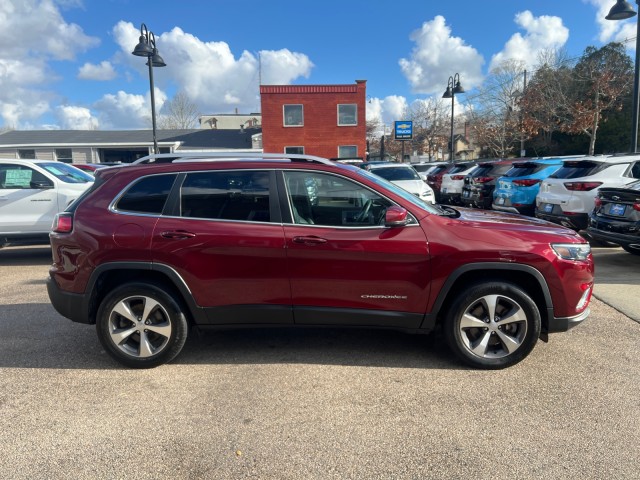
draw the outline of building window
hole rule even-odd
[[[297,105],[283,105],[284,119],[284,126],[304,126],[303,117],[303,105],[299,104]]]
[[[348,145],[350,146],[339,146],[338,149],[338,157],[341,158],[350,158],[357,157],[357,146],[353,145]]]
[[[20,159],[36,159],[35,153],[35,149],[21,149],[19,150],[18,151],[18,155]]]
[[[56,160],[61,162],[68,163],[72,163],[72,150],[70,149],[55,149],[55,152]]]
[[[357,125],[357,104],[338,104],[338,126],[353,126]]]
[[[285,154],[304,154],[304,147],[302,146],[288,146],[290,147],[285,147]]]

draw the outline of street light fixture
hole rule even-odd
[[[140,28],[140,33],[139,42],[134,49],[132,54],[138,56],[147,57],[147,64],[149,69],[150,89],[151,103],[152,121],[153,137],[154,153],[159,153],[156,135],[156,124],[155,101],[154,88],[153,67],[163,67],[167,65],[157,51],[155,39],[155,35],[147,29],[146,25],[143,23]]]
[[[632,116],[631,147],[631,153],[637,153],[638,128],[638,119],[640,107],[639,96],[640,70],[640,22],[637,21],[637,26],[635,60],[634,87],[633,93]],[[624,0],[617,0],[616,4],[610,9],[609,13],[605,18],[609,20],[622,20],[630,18],[638,14],[633,8],[630,3]],[[636,0],[636,4],[640,6],[639,0]]]
[[[455,94],[465,93],[465,91],[461,85],[460,81],[460,77],[458,73],[455,73],[455,75],[449,77],[448,81],[448,85],[442,97],[443,98],[451,98],[451,127],[450,138],[449,159],[452,163],[454,159],[455,150],[454,141],[454,104]]]

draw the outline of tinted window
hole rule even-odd
[[[181,215],[187,217],[209,219],[248,221],[270,222],[270,175],[268,171],[217,171],[215,172],[200,172],[188,174],[181,188]]]
[[[511,169],[512,165],[494,165],[491,171],[491,175],[496,176],[500,176],[504,175],[507,171]]]
[[[506,177],[519,177],[531,175],[541,170],[544,166],[539,164],[531,163],[523,163],[519,164],[515,164],[503,175]]]
[[[468,174],[475,177],[483,176],[486,176],[491,172],[492,166],[490,165],[480,165],[476,167]]]
[[[466,170],[471,167],[470,166],[469,164],[457,164],[459,165],[455,165],[446,173],[453,174],[458,173]]]
[[[430,170],[434,167],[433,165],[421,164],[415,164],[411,166],[417,171],[420,172],[425,172]]]
[[[438,166],[434,166],[433,169],[429,170],[428,174],[431,175],[437,175],[441,173],[445,170],[447,169],[447,165],[436,165]]]
[[[592,175],[601,171],[608,167],[609,165],[598,162],[586,161],[572,161],[568,162],[564,162],[562,167],[560,169],[550,176],[550,178],[568,179],[585,177]]]
[[[413,168],[409,167],[386,167],[384,168],[378,168],[372,169],[372,173],[377,175],[390,181],[413,180],[422,180],[417,173]]]
[[[116,205],[116,210],[142,213],[161,214],[172,186],[177,175],[152,175],[154,176],[144,177],[131,186],[120,199]]]

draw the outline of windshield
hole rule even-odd
[[[414,195],[398,186],[377,175],[365,170],[357,170],[357,173],[367,178],[377,184],[393,192],[407,201],[418,207],[431,213],[438,214],[442,213],[436,207],[425,202],[415,195]]]
[[[413,180],[421,180],[420,176],[417,173],[412,167],[393,166],[391,167],[384,167],[376,168],[371,170],[374,174],[378,175],[385,179],[390,181]]]
[[[62,181],[68,183],[86,183],[94,181],[94,177],[87,173],[70,165],[60,162],[54,162],[50,163],[41,163],[38,165]]]

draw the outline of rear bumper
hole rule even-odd
[[[441,193],[440,196],[440,203],[454,205],[460,205],[461,203],[461,193]]]
[[[46,281],[47,290],[51,303],[56,311],[63,316],[75,322],[88,324],[92,323],[87,314],[88,310],[88,300],[85,294],[78,294],[62,291],[50,276]]]
[[[600,230],[590,226],[587,230],[588,234],[595,239],[602,242],[609,242],[618,245],[627,247],[640,249],[640,235],[629,235],[623,234]]]
[[[536,207],[532,204],[528,205],[524,205],[516,207],[511,205],[503,204],[499,205],[494,203],[490,206],[494,210],[507,212],[530,216],[533,216]]]
[[[577,231],[586,229],[588,225],[588,213],[578,213],[573,215],[559,214],[543,212],[536,208],[535,211],[535,216],[538,218],[549,221],[553,223],[559,224]]]

